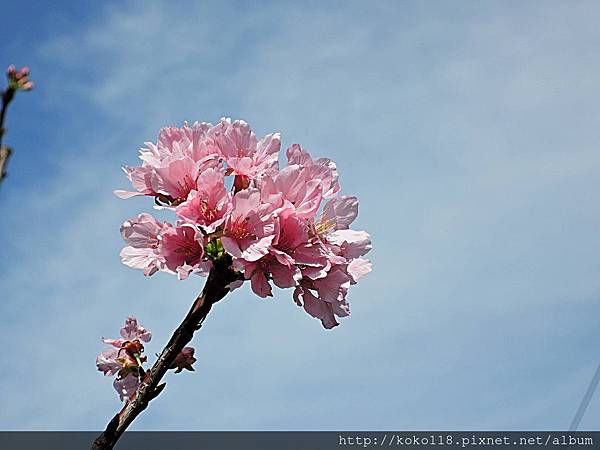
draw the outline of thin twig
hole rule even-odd
[[[0,148],[2,145],[2,139],[5,132],[4,125],[7,110],[8,106],[14,97],[15,93],[15,89],[8,87],[2,94],[2,107],[0,110]]]
[[[196,299],[187,315],[173,334],[171,338],[150,370],[147,371],[142,382],[131,400],[127,402],[121,411],[114,416],[105,429],[92,444],[91,450],[110,450],[133,421],[164,388],[165,384],[159,384],[179,353],[192,338],[194,332],[200,329],[213,304],[222,299],[229,291],[228,285],[235,280],[241,279],[240,274],[231,268],[231,257],[225,256],[213,262],[214,263],[202,292]]]
[[[9,147],[2,146],[2,139],[5,132],[4,124],[7,110],[8,106],[14,97],[15,90],[9,87],[2,94],[2,106],[0,110],[0,184],[6,176],[6,167],[12,151]]]
[[[0,184],[2,181],[6,176],[6,169],[8,161],[12,152],[12,151],[9,147],[1,146],[0,149]]]

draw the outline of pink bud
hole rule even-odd
[[[19,90],[30,91],[33,87],[33,83],[28,78],[30,71],[29,67],[24,67],[18,70],[16,68],[14,65],[10,65],[7,69],[7,76],[9,83],[9,89],[14,91]]]
[[[191,366],[197,361],[194,355],[195,349],[191,347],[185,347],[177,356],[175,360],[170,367],[172,369],[176,369],[175,373],[178,373],[185,369],[192,371],[196,370]]]

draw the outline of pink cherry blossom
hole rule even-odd
[[[119,353],[117,349],[113,348],[109,348],[101,352],[96,359],[96,363],[98,370],[104,373],[104,375],[111,376],[115,375],[122,369],[122,364],[117,361]]]
[[[269,253],[258,260],[253,262],[239,261],[238,264],[244,272],[246,278],[251,280],[251,287],[258,296],[263,298],[272,295],[272,289],[268,280],[272,279],[279,288],[288,288],[296,286],[302,275],[295,259],[295,253],[298,248],[308,245],[308,226],[305,220],[299,218],[289,209],[280,214],[277,221],[278,231],[276,235],[276,239],[269,250]]]
[[[209,168],[200,174],[198,181],[198,191],[192,191],[188,200],[176,208],[176,213],[181,217],[197,224],[207,233],[212,233],[225,221],[231,208],[231,198],[224,185],[224,177],[223,173],[213,168]]]
[[[165,225],[151,215],[146,213],[141,213],[135,218],[133,218],[123,223],[120,230],[123,238],[128,245],[138,248],[157,248],[159,243],[158,235]]]
[[[133,317],[127,317],[124,325],[120,331],[121,339],[108,339],[102,338],[102,341],[107,344],[117,348],[122,348],[124,343],[137,340],[145,342],[149,342],[152,336],[151,333],[137,323],[137,319]]]
[[[213,131],[215,129],[211,124],[195,122],[192,127],[188,127],[187,121],[182,128],[174,127],[165,127],[160,130],[158,136],[157,143],[145,142],[146,147],[140,150],[140,158],[145,165],[156,168],[163,166],[165,162],[189,157],[196,162],[205,162],[209,160],[217,160],[216,165],[220,156],[219,150],[214,140]]]
[[[317,221],[317,226],[322,228],[323,232],[330,229],[340,230],[341,229],[348,229],[350,225],[356,218],[358,214],[358,198],[351,196],[341,196],[330,200],[325,203],[322,214]]]
[[[363,256],[372,249],[371,242],[369,234],[364,231],[357,231],[349,229],[350,224],[355,220],[358,214],[358,200],[354,197],[340,197],[328,201],[323,208],[323,212],[319,218],[315,221],[314,230],[316,234],[328,247],[333,253],[342,257],[348,261]]]
[[[276,238],[275,231],[275,219],[272,213],[272,207],[261,202],[261,194],[256,188],[249,188],[238,192],[234,195],[232,203],[232,210],[225,224],[221,241],[226,251],[236,258],[251,262],[256,261],[268,253],[272,242]]]
[[[143,213],[125,222],[121,227],[121,233],[123,238],[128,245],[120,253],[121,259],[124,264],[130,267],[143,270],[145,275],[149,276],[164,268],[165,260],[158,250],[159,244],[159,234],[166,228],[170,227],[170,225],[161,223],[149,214]]]
[[[144,348],[142,342],[149,342],[151,339],[151,333],[139,324],[134,317],[128,317],[120,331],[121,339],[102,339],[102,341],[112,347],[101,352],[96,361],[97,368],[107,376],[118,375],[113,384],[119,395],[122,400],[128,400],[135,392],[140,382],[140,377],[142,374],[141,364],[146,361],[146,357],[142,355]]]
[[[188,223],[181,223],[174,227],[168,228],[161,233],[160,238],[160,254],[164,258],[166,267],[170,270],[176,273],[181,280],[186,279],[193,271],[204,271],[205,267],[203,263],[204,250],[202,245],[203,237],[201,233],[192,225]]]
[[[133,167],[125,167],[124,170],[136,191],[132,192],[120,190],[115,191],[116,195],[122,198],[128,198],[140,195],[155,196],[160,203],[169,206],[175,206],[187,200],[189,193],[198,188],[197,181],[200,174],[208,168],[222,168],[221,158],[218,147],[215,142],[212,134],[213,126],[209,124],[196,122],[191,128],[185,123],[183,128],[171,127],[162,128],[159,133],[157,143],[146,142],[146,147],[140,150],[140,157],[143,166]]]
[[[164,264],[164,258],[156,253],[152,248],[137,248],[128,246],[121,249],[120,256],[122,262],[129,267],[142,270],[145,276],[150,276],[163,268]]]
[[[153,169],[151,166],[134,167],[123,166],[123,170],[136,191],[117,190],[113,191],[116,196],[123,199],[133,198],[132,197],[145,195],[152,196],[157,196],[158,194],[154,189],[152,185]]]
[[[283,252],[279,253],[271,252],[257,261],[251,262],[240,260],[236,261],[236,266],[240,268],[244,273],[245,277],[251,281],[251,287],[254,293],[263,298],[272,296],[272,288],[269,282],[270,278],[279,288],[285,288],[294,287],[302,277],[300,270],[294,263],[294,260],[288,255]]]
[[[118,393],[121,401],[130,400],[134,395],[140,383],[139,377],[132,373],[131,373],[122,378],[116,378],[113,384],[114,388]]]
[[[179,201],[185,201],[191,191],[197,188],[197,179],[200,173],[199,163],[195,161],[189,156],[185,156],[180,159],[176,159],[168,162],[163,166],[155,168],[151,182],[153,190],[158,193]]]
[[[338,248],[337,253],[348,260],[354,259],[362,256],[369,252],[372,247],[370,237],[368,233],[364,231],[347,230],[337,230],[332,232],[327,235],[327,241]]]
[[[312,242],[307,245],[299,247],[294,251],[294,258],[296,265],[300,268],[302,277],[313,280],[325,277],[335,261],[330,253],[326,250],[320,242]]]
[[[148,342],[151,340],[152,334],[142,326],[138,324],[137,319],[133,317],[128,317],[125,322],[125,325],[121,328],[120,333],[121,337],[126,340],[133,340],[138,339],[144,342]]]
[[[278,166],[278,155],[280,148],[280,133],[274,133],[268,134],[258,142],[254,133],[246,122],[239,120],[233,122],[229,119],[222,119],[220,128],[215,130],[215,139],[222,155],[232,173],[246,180],[252,180],[262,176],[276,173]]]
[[[259,297],[273,296],[273,287],[294,289],[293,298],[310,315],[319,319],[326,328],[336,327],[338,317],[348,316],[350,311],[347,299],[349,289],[372,270],[372,263],[364,256],[373,248],[368,232],[350,229],[358,214],[358,199],[353,196],[340,196],[339,174],[335,163],[327,158],[314,158],[297,143],[286,149],[287,165],[279,171],[280,134],[272,133],[259,140],[247,122],[224,118],[216,125],[195,122],[193,126],[167,127],[160,130],[156,143],[147,142],[140,152],[141,166],[124,169],[136,191],[116,193],[123,197],[141,195],[154,196],[159,209],[170,209],[179,217],[175,226],[160,222],[148,214],[142,214],[124,223],[121,230],[126,246],[120,254],[125,265],[143,270],[147,276],[162,270],[184,279],[193,273],[206,275],[217,260],[228,259],[250,284],[253,291]],[[121,372],[113,354],[107,353],[100,359],[99,368],[107,373]],[[227,286],[230,291],[240,286],[241,279]]]
[[[185,347],[176,357],[173,363],[170,367],[172,369],[176,369],[174,373],[179,373],[185,369],[191,371],[195,370],[192,365],[198,360],[194,357],[195,349],[191,347]]]
[[[322,300],[309,289],[300,287],[297,287],[294,292],[294,299],[299,306],[303,306],[305,311],[310,315],[320,320],[325,329],[330,329],[339,325],[335,317],[334,305],[326,302]],[[341,316],[346,316],[349,314],[343,314],[342,312]]]
[[[347,268],[347,272],[351,279],[351,284],[356,284],[358,281],[360,279],[372,271],[372,263],[368,259],[358,258],[353,260],[348,264]]]
[[[191,157],[186,156],[176,159],[169,159],[160,162],[160,166],[155,167],[147,165],[139,167],[125,167],[124,170],[137,192],[133,192],[118,190],[114,191],[116,195],[121,198],[130,198],[136,196],[143,195],[154,196],[159,201],[177,205],[186,200],[190,192],[197,188],[197,179],[201,171],[201,162],[194,161]]]
[[[351,282],[351,278],[346,272],[344,266],[334,266],[325,277],[313,281],[305,277],[296,289],[294,293],[294,298],[299,305],[301,305],[300,298],[304,301],[304,309],[313,317],[320,319],[325,328],[332,328],[339,325],[334,316],[343,317],[348,316],[350,312],[346,297]],[[316,291],[317,295],[313,295]]]
[[[292,208],[298,217],[307,218],[312,218],[318,210],[322,199],[322,193],[321,180],[313,178],[312,174],[309,168],[295,164],[287,166],[278,173],[274,178],[266,177],[260,182],[261,190],[261,194],[264,199],[281,208]]]
[[[322,195],[323,198],[331,198],[339,192],[340,188],[338,181],[339,177],[336,164],[328,158],[319,158],[313,161],[309,153],[298,144],[293,144],[286,150],[286,154],[289,165],[300,165],[309,168],[312,178],[320,180]]]
[[[322,214],[315,220],[311,230],[328,262],[321,267],[317,266],[302,266],[303,279],[294,291],[294,299],[312,316],[320,319],[325,328],[331,328],[339,325],[335,317],[345,317],[351,313],[346,298],[349,287],[372,270],[371,262],[362,258],[371,248],[370,236],[365,231],[357,231],[349,229],[350,224],[355,220],[358,214],[358,202],[355,197],[347,197],[343,196],[329,200],[324,206]]]
[[[19,90],[28,91],[32,89],[34,85],[32,81],[28,79],[30,71],[29,67],[24,67],[18,70],[16,68],[13,64],[7,67],[7,76],[9,83],[9,87],[13,92]]]

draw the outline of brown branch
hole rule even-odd
[[[5,146],[1,146],[3,147],[0,147],[0,184],[6,176],[6,169],[8,161],[12,152],[10,148]]]
[[[0,148],[2,143],[2,139],[5,132],[4,125],[7,110],[10,103],[13,99],[15,94],[15,89],[8,87],[2,94],[2,106],[0,110]]]
[[[91,450],[111,450],[123,433],[133,421],[164,388],[165,384],[159,384],[163,377],[185,345],[191,341],[194,332],[199,329],[209,312],[213,304],[222,299],[229,291],[228,284],[234,281],[241,279],[241,275],[232,269],[230,257],[226,255],[214,262],[202,292],[196,299],[187,315],[176,330],[151,369],[147,371],[142,382],[131,400],[127,402],[121,411],[114,416],[105,429],[92,444]]]
[[[8,106],[14,97],[15,90],[9,87],[7,90],[2,93],[2,106],[0,110],[0,184],[6,176],[6,169],[9,158],[12,152],[10,148],[2,145],[2,139],[5,133],[4,123]]]

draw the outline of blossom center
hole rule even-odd
[[[202,215],[206,220],[210,222],[214,221],[217,217],[217,212],[215,208],[209,206],[208,202],[207,202],[203,200],[200,204],[199,207],[200,211]]]
[[[194,189],[195,185],[195,183],[189,175],[185,175],[181,181],[180,179],[177,183],[180,193],[180,198],[184,199],[188,197],[189,193]]]
[[[245,218],[236,220],[230,230],[232,236],[238,240],[248,238],[257,238],[252,232],[248,230],[247,225],[249,218],[245,217]]]

